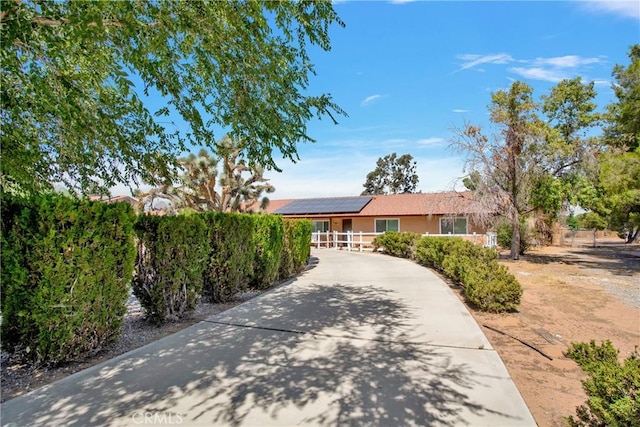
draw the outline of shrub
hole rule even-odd
[[[507,268],[499,264],[497,260],[497,251],[479,246],[459,238],[441,237],[421,237],[416,244],[415,258],[422,265],[442,271],[445,275],[463,286],[466,299],[482,311],[498,312],[511,311],[516,309],[520,302],[522,293],[522,289],[516,278],[510,274]]]
[[[67,198],[60,195],[47,195],[23,200],[2,198],[2,343],[10,350],[39,363],[54,364],[92,355],[117,339],[125,312],[135,257],[133,234],[134,213],[130,205],[123,203],[107,204]]]
[[[210,245],[210,258],[204,274],[204,294],[214,302],[229,302],[235,294],[246,290],[252,277],[256,260],[256,244],[253,237],[255,226],[254,216],[230,213],[208,213],[203,215],[208,231],[208,241]]]
[[[473,260],[469,259],[464,262],[470,267],[462,268],[463,276],[461,280],[463,284],[464,288],[465,297],[480,310],[490,312],[496,312],[496,313],[516,310],[521,300],[522,292],[522,288],[517,280],[508,270],[505,266],[499,264],[495,261],[490,263],[478,263]]]
[[[392,256],[411,259],[414,259],[415,244],[420,237],[418,233],[402,232],[388,231],[383,234],[375,238],[372,243],[375,251],[383,247],[386,253]]]
[[[168,217],[148,216],[140,216],[136,224],[139,240],[136,274],[133,283],[134,293],[145,310],[147,317],[155,323],[160,323],[166,320],[175,320],[194,310],[201,296],[203,284],[203,274],[206,267],[210,249],[205,222],[199,215]]]
[[[593,340],[589,343],[572,343],[566,356],[572,359],[590,376],[581,382],[588,397],[587,403],[576,408],[577,419],[572,416],[567,419],[569,426],[623,426],[636,427],[640,426],[640,358],[637,347],[633,353],[620,364],[618,358],[619,353],[608,339],[598,346]]]
[[[504,249],[510,249],[511,245],[513,228],[511,224],[505,221],[501,221],[496,226],[496,235],[498,245]],[[531,233],[525,223],[521,223],[520,228],[520,249],[519,254],[523,255],[533,246],[533,241]]]
[[[312,229],[312,224],[310,220],[299,220],[283,219],[284,233],[284,242],[279,274],[279,279],[285,279],[303,270],[307,264],[310,256],[310,245]]]
[[[251,285],[257,289],[266,289],[274,284],[278,276],[284,242],[284,230],[283,221],[281,217],[273,215],[253,215],[254,225],[253,240],[256,247],[254,268]]]

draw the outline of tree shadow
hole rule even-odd
[[[163,340],[151,344],[82,373],[76,374],[28,395],[6,402],[2,407],[4,422],[14,422],[18,425],[133,425],[149,414],[189,425],[256,425],[260,415],[287,424],[310,424],[323,426],[352,425],[465,425],[488,416],[497,417],[503,425],[521,424],[526,421],[479,404],[479,395],[492,393],[490,384],[510,378],[497,378],[476,369],[463,358],[454,360],[450,351],[420,340],[418,333],[404,321],[412,316],[411,310],[393,291],[373,286],[355,286],[348,283],[316,284],[298,287],[294,278],[273,291]],[[472,360],[480,350],[467,350]]]
[[[608,271],[615,275],[622,276],[633,276],[640,273],[640,254],[637,249],[621,245],[609,245],[592,248],[579,247],[570,249],[566,253],[558,255],[534,254],[528,254],[522,257],[523,260],[538,264],[547,264],[560,263],[574,265],[581,269],[598,269]]]

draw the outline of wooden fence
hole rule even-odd
[[[325,232],[316,232],[312,233],[312,245],[317,248],[326,247],[324,248],[344,249],[349,251],[356,250],[361,252],[366,248],[373,248],[372,243],[375,237],[385,233],[361,232],[349,232],[327,231]],[[432,234],[428,233],[421,235],[425,237],[459,237],[487,247],[497,247],[497,238],[496,233],[489,232],[485,234]]]

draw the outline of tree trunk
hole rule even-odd
[[[518,212],[512,217],[512,233],[510,253],[510,258],[513,260],[518,260],[520,255],[520,248],[521,244],[520,239],[520,222]]]
[[[637,239],[640,234],[640,227],[636,227],[635,229],[630,230],[629,234],[628,232],[627,243],[632,243]]]
[[[597,247],[596,246],[597,229],[595,227],[593,230],[593,248]]]

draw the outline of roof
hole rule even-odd
[[[364,217],[403,216],[448,215],[462,215],[475,213],[479,210],[471,197],[471,192],[412,193],[350,197],[349,199],[362,199],[363,207],[358,211],[333,213],[321,208],[324,201],[328,204],[335,203],[336,199],[346,199],[348,198],[325,198],[303,199],[272,200],[267,207],[267,213],[279,213],[291,217],[324,217],[328,215],[349,217],[358,216]],[[294,213],[287,213],[286,206],[297,201],[312,201],[311,205],[319,208],[316,212]],[[370,199],[369,203],[364,203],[365,199]]]
[[[372,196],[360,197],[354,197],[319,198],[311,199],[304,199],[294,200],[273,211],[274,214],[293,215],[318,214],[333,214],[348,213],[357,214],[372,200]]]

